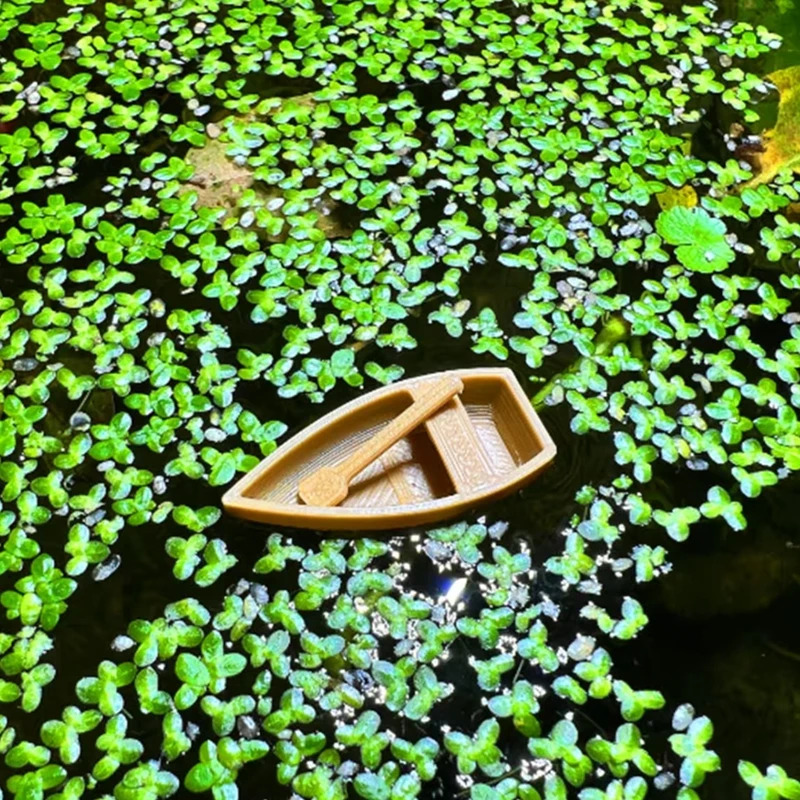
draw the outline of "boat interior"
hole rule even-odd
[[[463,391],[357,475],[351,482],[349,492],[341,507],[376,508],[418,504],[460,494],[467,494],[503,481],[542,451],[541,442],[531,422],[529,408],[520,408],[520,399],[504,380],[473,379],[465,376]],[[301,504],[297,494],[298,483],[321,467],[338,465],[414,402],[416,396],[409,391],[377,396],[373,402],[357,406],[352,413],[344,413],[318,430],[313,430],[266,470],[244,493],[244,497],[291,505]]]

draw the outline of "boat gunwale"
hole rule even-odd
[[[508,495],[551,462],[557,453],[556,446],[512,371],[504,367],[440,371],[412,378],[374,390],[365,396],[354,398],[298,432],[227,490],[222,498],[223,507],[234,516],[265,524],[284,525],[288,527],[324,530],[343,530],[351,527],[363,530],[402,528],[443,520],[490,498],[501,498]],[[281,503],[258,498],[249,498],[244,495],[270,470],[275,468],[315,434],[357,409],[362,410],[385,400],[392,395],[406,395],[413,402],[412,385],[435,380],[445,375],[466,379],[464,389],[475,378],[492,378],[511,391],[540,449],[537,454],[505,475],[503,479],[467,493],[456,493],[412,504],[389,506],[384,510],[346,506],[326,507]]]

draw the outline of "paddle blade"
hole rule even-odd
[[[331,467],[321,467],[316,472],[300,481],[298,487],[298,494],[303,503],[310,506],[328,507],[337,505],[347,498],[348,490],[348,479],[340,473]]]

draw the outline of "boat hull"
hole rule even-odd
[[[291,438],[228,491],[223,498],[223,506],[232,515],[260,523],[320,530],[352,531],[400,529],[448,520],[474,507],[509,494],[535,479],[553,460],[557,449],[512,372],[502,368],[458,370],[412,378],[374,391],[335,410]],[[462,380],[463,392],[351,480],[348,497],[336,507],[306,506],[297,497],[297,484],[323,466],[336,466],[410,406],[425,388],[446,375]]]

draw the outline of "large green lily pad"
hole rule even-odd
[[[697,272],[708,273],[722,271],[735,259],[735,252],[725,239],[727,231],[724,221],[712,217],[702,208],[691,209],[681,206],[675,206],[661,214],[656,222],[657,231],[667,243],[676,246],[676,257],[686,267]]]

